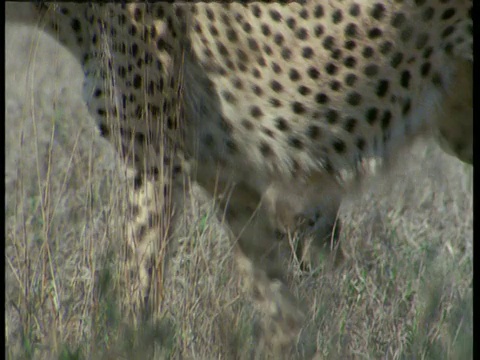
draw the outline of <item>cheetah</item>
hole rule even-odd
[[[300,331],[304,316],[298,303],[289,292],[275,247],[282,233],[302,229],[307,235],[297,251],[301,260],[315,267],[315,254],[336,238],[337,214],[343,196],[354,189],[356,183],[374,172],[367,166],[372,160],[388,164],[408,142],[423,134],[434,134],[444,148],[465,162],[472,164],[473,152],[472,72],[473,68],[471,0],[305,1],[289,3],[223,3],[33,4],[15,20],[38,24],[70,50],[82,65],[85,75],[83,94],[89,109],[96,120],[102,136],[111,141],[125,161],[135,181],[130,198],[133,216],[127,223],[129,243],[134,253],[142,288],[148,288],[157,265],[153,262],[160,238],[169,231],[170,218],[181,205],[186,178],[193,179],[215,197],[235,240],[238,267],[255,302],[265,315],[264,336],[279,353],[289,348]],[[162,207],[158,208],[152,198],[159,187]]]

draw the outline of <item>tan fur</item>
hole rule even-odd
[[[264,316],[265,341],[288,359],[288,348],[300,330],[304,315],[287,289],[276,251],[278,232],[301,231],[306,237],[298,257],[315,267],[318,252],[327,244],[331,250],[337,249],[333,228],[340,226],[336,219],[342,196],[370,172],[369,163],[383,163],[421,133],[438,131],[441,141],[463,161],[472,162],[472,70],[473,66],[471,0],[382,1],[309,1],[284,4],[249,3],[135,4],[60,4],[38,6],[39,23],[76,55],[86,71],[84,97],[103,135],[113,143],[124,158],[136,180],[131,193],[132,218],[126,224],[142,287],[148,287],[149,268],[157,266],[152,260],[165,243],[172,214],[180,207],[185,175],[192,177],[218,200],[237,244],[238,267]]]

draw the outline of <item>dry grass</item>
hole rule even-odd
[[[6,25],[6,250],[6,356],[12,359],[167,359],[223,359],[264,358],[261,353],[255,354],[256,314],[240,292],[232,261],[232,248],[224,229],[213,214],[210,202],[195,187],[175,237],[180,245],[170,264],[158,317],[141,318],[126,287],[125,245],[122,239],[126,179],[118,160],[109,144],[100,138],[81,98],[82,71],[69,55],[52,40],[30,28]],[[299,358],[309,357],[318,349],[317,358],[328,359],[467,359],[472,357],[473,332],[472,305],[472,255],[473,231],[472,170],[443,153],[432,143],[419,143],[402,157],[409,166],[399,166],[387,180],[373,180],[363,196],[349,199],[342,206],[342,244],[349,258],[339,270],[306,275],[292,270],[292,288],[310,314],[297,350]]]

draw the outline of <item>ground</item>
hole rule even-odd
[[[232,278],[231,247],[222,226],[211,214],[211,205],[197,188],[186,214],[185,225],[177,235],[184,247],[172,264],[169,280],[164,289],[162,311],[165,320],[159,324],[136,323],[115,311],[117,303],[128,309],[130,298],[116,285],[124,275],[123,247],[119,242],[124,193],[124,179],[118,159],[108,143],[101,139],[80,96],[82,72],[71,56],[51,39],[33,29],[6,25],[6,308],[6,352],[10,358],[51,358],[60,353],[69,358],[116,358],[144,352],[151,358],[247,358],[253,348],[255,334],[248,305],[239,296],[236,278]],[[303,276],[297,271],[293,293],[305,302],[310,320],[303,331],[308,335],[301,350],[308,354],[316,346],[325,358],[459,358],[472,358],[472,252],[473,234],[472,169],[444,153],[435,144],[419,142],[403,156],[409,159],[407,168],[399,167],[388,178],[372,181],[363,197],[347,199],[340,210],[343,226],[341,241],[348,259],[339,271]]]

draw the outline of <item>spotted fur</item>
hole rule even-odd
[[[181,203],[184,175],[192,177],[216,198],[238,243],[237,256],[239,267],[254,298],[266,314],[265,333],[278,350],[289,346],[301,327],[303,316],[292,296],[287,291],[274,249],[279,233],[301,229],[311,241],[301,244],[299,255],[308,263],[331,235],[342,196],[370,172],[365,164],[376,160],[387,161],[412,139],[427,132],[435,132],[443,145],[463,161],[472,163],[472,70],[473,66],[471,0],[306,1],[297,2],[249,3],[56,4],[35,6],[45,28],[75,55],[85,71],[84,97],[102,135],[114,144],[130,168],[135,179],[131,194],[132,218],[128,223],[129,242],[136,255],[142,281],[148,283],[150,256],[158,250],[159,228],[166,234],[172,210]],[[159,209],[153,195],[158,187],[163,207]]]

